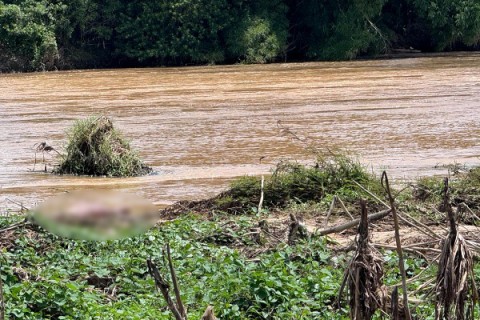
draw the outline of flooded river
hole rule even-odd
[[[322,148],[340,147],[351,150],[376,171],[386,168],[394,179],[414,178],[415,176],[447,172],[441,165],[455,162],[472,165],[480,164],[480,55],[461,55],[392,60],[316,63],[107,70],[0,75],[0,207],[15,208],[14,201],[30,206],[48,196],[68,190],[100,188],[131,190],[159,203],[167,204],[180,199],[197,199],[214,194],[228,185],[228,181],[237,176],[266,173],[280,159],[308,160],[304,145],[285,133],[285,128]],[[32,172],[34,160],[33,144],[44,141],[61,150],[65,140],[65,131],[76,119],[103,113],[112,118],[117,127],[123,131],[147,163],[157,171],[155,175],[123,179],[61,176]],[[52,156],[46,155],[47,162],[52,163]]]

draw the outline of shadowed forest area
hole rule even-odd
[[[476,0],[359,0],[323,1],[309,0],[173,0],[169,1],[137,0],[131,1],[109,0],[6,0],[0,2],[0,72],[88,68],[153,66],[230,63],[263,63],[283,61],[339,60],[401,52],[433,52],[457,50],[478,50],[480,38],[480,3]]]

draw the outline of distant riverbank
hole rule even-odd
[[[438,52],[468,50],[478,50],[480,46],[480,8],[475,1],[407,1],[403,0],[369,1],[328,1],[261,0],[257,1],[237,0],[220,1],[202,0],[176,0],[160,2],[141,0],[127,2],[93,0],[68,2],[60,0],[20,0],[0,2],[0,72],[17,71],[45,71],[52,70],[174,66],[249,63],[259,64],[275,62],[324,61],[341,61],[402,52]]]

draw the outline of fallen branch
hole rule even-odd
[[[358,226],[360,222],[360,218],[358,218],[354,220],[343,224],[337,225],[332,227],[319,230],[316,231],[316,235],[317,234],[321,236],[333,233],[338,233],[354,227]],[[373,214],[368,215],[368,220],[371,222],[381,219],[388,215],[391,211],[389,208],[388,210],[384,210]]]

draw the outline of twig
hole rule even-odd
[[[336,196],[334,196],[331,203],[328,211],[327,214],[325,221],[325,229],[328,225],[328,221],[331,214],[335,205],[336,200]]]
[[[462,205],[471,215],[475,220],[480,220],[480,219],[470,208],[465,202],[463,202],[459,205]]]
[[[420,243],[416,243],[408,245],[404,245],[403,247],[404,249],[414,247],[420,247],[426,245],[435,244],[433,243],[437,243],[440,241],[436,240],[432,240],[434,241],[429,241]]]
[[[406,252],[409,252],[417,255],[428,261],[427,257],[422,253],[421,254],[421,250],[430,251],[436,250],[434,252],[441,251],[437,249],[423,248],[407,248],[409,249],[404,248],[402,249]],[[374,243],[371,245],[377,248],[390,249],[397,249],[397,246],[388,245],[384,244],[378,244]]]
[[[354,220],[354,217],[352,215],[346,207],[344,203],[340,197],[338,195],[337,198],[339,201],[343,209],[351,219],[352,220]]]
[[[427,287],[432,284],[436,280],[435,277],[431,277],[431,278],[427,280],[415,289],[415,291],[411,294],[414,295],[415,295],[426,287]]]
[[[26,207],[21,203],[16,201],[15,201],[9,198],[6,199],[6,200],[14,204],[19,206],[21,211],[25,211],[24,210],[28,211],[30,209]]]
[[[4,232],[16,229],[16,228],[24,226],[30,224],[30,221],[26,220],[19,222],[11,225],[5,228],[1,229],[0,230],[0,234]]]
[[[318,230],[315,233],[321,236],[333,233],[336,233],[341,232],[350,228],[358,226],[359,222],[360,222],[360,218],[358,218],[354,220],[343,224],[334,226],[329,228]],[[382,211],[372,214],[368,215],[368,220],[371,221],[369,222],[378,220],[388,215],[391,211],[390,209]]]
[[[428,266],[423,269],[422,271],[411,278],[407,280],[407,283],[411,283],[416,280],[419,279],[422,274],[431,267],[434,262],[440,257],[440,254],[439,254],[430,262],[429,262]],[[394,285],[395,287],[401,285],[401,283],[398,283]],[[427,277],[431,279],[433,277]]]
[[[387,193],[394,222],[395,232],[395,236],[397,248],[397,254],[399,258],[399,268],[401,273],[402,279],[402,286],[404,305],[405,317],[407,320],[411,320],[411,315],[408,304],[408,298],[406,278],[406,274],[404,262],[400,236],[399,231],[399,227],[398,218],[395,205],[394,200],[392,196],[389,184],[387,173],[384,171],[382,174],[382,180],[381,178],[382,185]]]
[[[387,204],[377,196],[373,193],[364,187],[354,180],[351,181],[354,183],[365,192],[387,208],[389,208],[391,207]]]
[[[176,302],[180,313],[184,320],[187,320],[187,314],[181,299],[180,292],[176,275],[173,265],[170,249],[169,243],[167,241],[166,247],[168,263],[170,271],[174,289],[175,294],[176,298]]]
[[[261,212],[264,199],[264,177],[262,174],[261,179],[261,186],[260,201],[259,201],[257,213],[259,213]]]
[[[425,234],[438,239],[440,240],[443,238],[437,234],[430,228],[416,219],[409,215],[403,212],[401,214],[397,213],[398,218],[408,225],[413,227]],[[417,225],[409,221],[402,216],[403,215],[407,216],[410,219],[414,221]],[[425,231],[427,229],[428,233]],[[424,228],[425,230],[421,229]],[[446,229],[443,230],[447,231]]]
[[[161,292],[169,308],[173,314],[176,320],[185,320],[181,315],[178,310],[175,304],[171,298],[169,292],[169,285],[165,280],[160,274],[155,264],[149,259],[147,259],[148,272],[154,279],[156,286]]]

